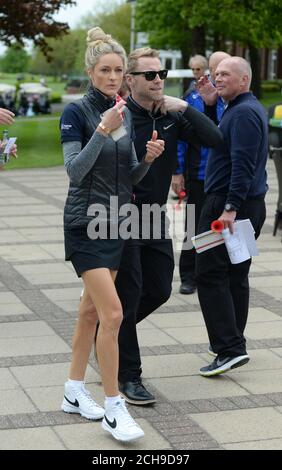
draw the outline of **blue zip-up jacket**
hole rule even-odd
[[[267,181],[266,167],[268,152],[268,136],[267,117],[266,112],[259,102],[250,91],[239,95],[233,100],[229,102],[228,106],[224,112],[219,126],[224,136],[224,142],[211,150],[206,169],[205,190],[206,194],[215,193],[226,195],[226,203],[232,204],[237,211],[240,207],[242,202],[249,198],[263,198],[268,188]]]
[[[183,141],[178,141],[177,151],[178,157],[178,164],[175,174],[184,174],[191,180],[195,180],[204,181],[206,166],[209,154],[210,148],[192,146]],[[183,98],[192,107],[203,113],[205,112],[205,105],[202,98],[196,88],[196,82],[193,82],[190,86],[187,93]],[[224,108],[224,101],[219,97],[217,101],[217,119],[220,121]]]

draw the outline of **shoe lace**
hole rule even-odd
[[[127,426],[131,428],[136,427],[138,427],[138,425],[132,417],[128,411],[126,407],[125,402],[122,398],[115,406],[115,413],[117,418],[121,417],[123,425]]]
[[[78,392],[77,390],[77,395],[78,399],[81,398],[85,401],[84,402],[91,407],[100,407],[93,399],[90,392],[85,388],[85,385],[82,385],[81,389]]]
[[[139,387],[143,389],[145,389],[145,388],[142,382],[141,378],[136,378],[131,381],[135,384],[136,388],[140,388]]]

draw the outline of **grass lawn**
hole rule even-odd
[[[30,119],[23,118],[16,120],[14,125],[10,126],[9,131],[9,137],[17,136],[18,154],[18,159],[11,159],[7,165],[6,170],[17,168],[27,168],[46,167],[62,165],[63,161],[62,151],[60,142],[59,121],[59,117],[51,118],[44,118]],[[2,136],[3,126],[0,126],[0,136]]]
[[[66,82],[62,82],[57,79],[57,80],[53,77],[51,77],[47,76],[46,78],[45,76],[47,88],[48,87],[50,87],[54,93],[57,93],[64,94],[65,92],[64,88],[66,84]],[[16,86],[17,82],[17,74],[13,74],[3,73],[0,72],[0,83],[3,83]],[[23,82],[20,83],[29,82],[39,83],[41,76],[42,75],[33,75],[25,73],[24,76],[25,77]]]
[[[266,92],[268,93],[264,93],[262,99],[259,101],[261,102],[263,106],[267,108],[276,103],[281,102],[282,102],[282,93],[276,92]]]

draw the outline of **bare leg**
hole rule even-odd
[[[116,272],[112,272],[104,268],[100,268],[87,271],[82,276],[87,291],[96,307],[100,323],[96,346],[103,386],[104,386],[105,395],[109,397],[119,395],[118,384],[118,336],[120,325],[122,321],[122,309],[120,301],[118,297],[114,283]],[[89,338],[89,344],[87,348],[89,356],[93,341],[95,329],[93,326],[91,334],[87,335],[87,342]]]
[[[79,315],[74,334],[72,344],[72,360],[69,378],[73,380],[83,381],[84,379],[91,349],[93,345],[93,335],[95,335],[96,327],[98,316],[95,305],[94,305],[90,296],[86,288],[84,288],[84,292],[79,307]]]

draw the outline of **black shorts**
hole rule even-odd
[[[100,268],[107,268],[113,270],[118,270],[120,263],[124,245],[124,240],[120,239],[101,239],[99,238],[95,240],[90,239],[87,234],[87,227],[82,227],[78,228],[65,230],[65,261],[71,261],[79,278],[83,272],[93,269]]]

